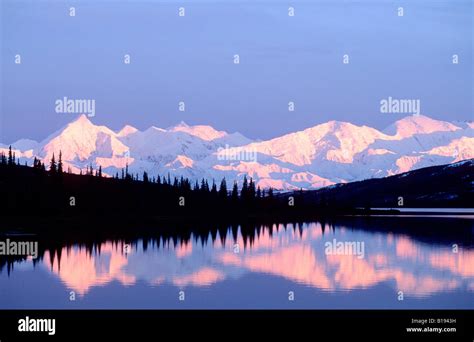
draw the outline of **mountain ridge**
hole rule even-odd
[[[65,168],[76,174],[90,165],[96,168],[101,166],[105,175],[113,176],[128,164],[130,172],[141,174],[145,172],[152,175],[169,173],[194,179],[219,180],[225,176],[228,180],[241,182],[244,176],[252,177],[260,187],[272,187],[283,190],[317,188],[333,184],[387,176],[424,167],[444,164],[474,157],[474,128],[470,124],[462,125],[433,119],[423,115],[412,115],[398,120],[382,131],[365,125],[359,126],[349,123],[334,120],[267,140],[255,141],[247,138],[239,133],[230,133],[205,125],[190,126],[183,122],[165,129],[153,126],[143,131],[127,124],[117,132],[106,127],[94,124],[83,114],[38,143],[27,138],[11,144],[21,162],[30,164],[35,156],[48,165],[53,153],[57,156],[61,150]],[[8,146],[0,146],[5,153]]]

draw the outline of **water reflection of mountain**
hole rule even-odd
[[[144,282],[151,286],[173,285],[179,288],[210,286],[251,273],[265,274],[280,277],[299,284],[329,292],[369,288],[381,283],[388,283],[396,290],[402,290],[407,295],[419,297],[460,289],[474,292],[474,251],[472,244],[471,220],[437,219],[438,224],[445,228],[441,234],[435,221],[425,220],[419,222],[397,218],[402,233],[393,231],[394,223],[384,217],[383,221],[343,220],[331,224],[317,223],[264,226],[239,226],[194,232],[180,236],[170,234],[154,237],[101,239],[53,245],[42,252],[42,258],[36,261],[36,266],[52,272],[68,288],[84,296],[94,287],[107,285],[114,280],[124,285],[132,286],[138,282]],[[359,259],[356,255],[326,255],[325,242],[336,241],[359,241],[365,244],[365,256]],[[403,232],[405,228],[412,232],[418,230],[424,232],[422,241]],[[13,273],[19,264],[14,262],[7,267]],[[456,254],[452,247],[453,242],[460,246]]]

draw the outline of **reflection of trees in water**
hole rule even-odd
[[[173,228],[162,229],[163,233],[154,235],[144,230],[136,230],[135,235],[116,233],[114,238],[88,237],[81,240],[63,238],[61,242],[52,243],[52,247],[43,249],[39,261],[60,277],[65,284],[84,294],[93,286],[106,284],[113,280],[129,285],[141,280],[157,285],[167,283],[177,286],[207,286],[235,276],[235,269],[245,272],[262,273],[285,278],[292,281],[327,290],[365,288],[381,282],[392,281],[409,294],[422,295],[457,288],[474,277],[474,270],[468,266],[474,264],[474,252],[457,235],[457,240],[450,240],[442,234],[428,244],[406,234],[392,232],[396,222],[403,222],[408,229],[415,221],[398,218],[394,221],[387,219],[361,222],[356,218],[306,224],[297,223],[257,225],[253,224],[222,226],[212,228],[180,229],[183,233],[177,234]],[[365,241],[367,256],[362,259],[346,255],[324,255],[324,241],[330,241],[334,238]],[[451,252],[447,241],[460,241],[463,249],[457,256]],[[457,230],[453,220],[449,238]],[[452,278],[439,274],[446,271],[451,272]],[[235,254],[234,247],[236,243],[241,251]],[[465,221],[455,221],[463,229]],[[13,263],[9,263],[7,272],[11,271]],[[379,224],[388,221],[381,230]],[[426,230],[430,225],[418,228]]]
[[[222,245],[226,245],[226,240],[231,238],[236,242],[239,231],[243,240],[243,248],[251,248],[256,238],[260,236],[263,231],[268,230],[270,235],[282,229],[286,230],[290,229],[302,236],[304,222],[286,222],[277,224],[271,223],[257,224],[253,223],[237,224],[215,224],[211,226],[183,224],[149,228],[138,227],[132,229],[128,226],[109,227],[105,230],[103,225],[96,234],[91,226],[85,231],[81,231],[81,227],[70,228],[66,233],[63,229],[53,228],[50,233],[33,236],[39,243],[39,258],[33,261],[35,264],[44,257],[45,251],[48,250],[52,265],[54,258],[60,259],[63,248],[67,249],[77,245],[84,248],[90,253],[100,253],[100,246],[107,241],[115,244],[124,243],[135,247],[139,240],[146,252],[148,245],[159,245],[162,240],[166,245],[182,243],[187,244],[192,238],[203,245],[207,243],[210,237],[213,243],[218,239]],[[337,227],[342,227],[352,230],[360,230],[396,234],[403,234],[422,242],[447,246],[456,243],[465,248],[472,248],[474,244],[474,220],[459,218],[427,217],[354,217],[348,216],[321,220],[317,222],[323,234],[329,231],[335,231]],[[17,256],[0,256],[0,273],[5,269],[10,274],[16,261],[25,260],[27,257]],[[42,227],[36,229],[42,232]]]

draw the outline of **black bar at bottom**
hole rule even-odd
[[[188,337],[201,340],[216,339],[227,339],[252,340],[256,337],[281,339],[288,335],[293,341],[305,338],[313,340],[344,337],[358,339],[366,337],[375,337],[381,340],[385,339],[400,338],[404,340],[419,340],[474,341],[474,311],[470,310],[296,310],[289,311],[233,310],[178,310],[164,311],[154,310],[4,310],[0,314],[0,341],[5,342],[21,340],[37,340],[64,341],[81,339],[91,341],[100,336],[122,340],[129,335],[130,341],[147,340],[168,340],[173,337],[179,338]],[[53,335],[47,332],[18,331],[22,318],[25,325],[33,319],[55,319],[55,330]],[[43,320],[38,326],[47,326]]]

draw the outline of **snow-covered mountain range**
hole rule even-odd
[[[76,174],[90,165],[97,169],[100,164],[104,174],[113,176],[128,164],[130,173],[142,175],[145,170],[151,176],[161,175],[182,176],[197,179],[204,178],[219,181],[225,176],[229,183],[235,180],[241,181],[244,175],[251,177],[262,187],[273,187],[277,189],[317,188],[337,183],[387,176],[428,166],[451,163],[474,157],[474,126],[472,122],[447,122],[435,120],[422,115],[409,116],[397,121],[393,125],[382,131],[366,126],[358,126],[345,122],[332,121],[265,141],[253,141],[238,133],[230,134],[205,125],[189,126],[182,122],[176,126],[164,129],[153,126],[143,131],[128,125],[117,132],[103,126],[95,125],[84,114],[40,142],[24,139],[11,144],[17,157],[31,165],[35,156],[48,165],[53,153],[57,157],[61,151],[65,170],[69,169]],[[0,151],[7,152],[8,145],[0,145]]]

